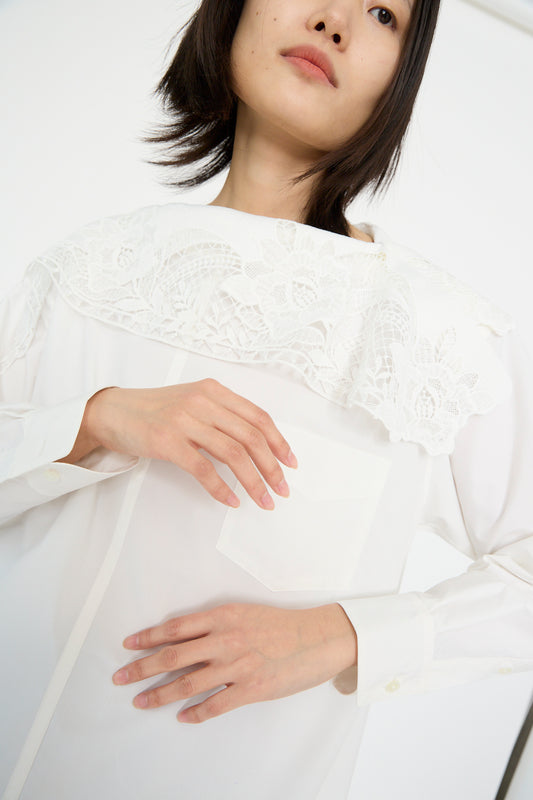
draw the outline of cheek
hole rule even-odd
[[[354,69],[354,74],[357,76],[354,89],[355,103],[360,102],[362,106],[372,109],[389,86],[394,76],[399,59],[399,53],[385,52],[381,54],[373,54],[371,58],[361,60],[359,68]]]
[[[234,93],[247,104],[254,105],[256,100],[264,91],[263,85],[268,86],[268,65],[263,62],[260,54],[254,47],[253,43],[248,42],[241,46],[238,41],[233,47],[231,53],[231,64],[232,86]]]
[[[268,71],[269,65],[265,58],[264,52],[265,46],[265,24],[264,12],[260,7],[266,4],[250,4],[250,9],[248,13],[243,12],[233,40],[231,51],[231,67],[234,85],[234,89],[250,90],[253,82],[258,80],[263,72]]]
[[[350,101],[343,103],[338,110],[335,127],[339,137],[338,145],[355,134],[370,117],[381,97],[390,84],[396,68],[396,59],[392,60],[389,56],[382,59],[372,59],[370,68],[353,68],[357,77],[354,82],[352,95]]]

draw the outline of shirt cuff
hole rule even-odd
[[[75,465],[56,461],[64,457],[71,451],[78,434],[87,402],[94,392],[86,396],[76,398],[51,407],[35,408],[29,406],[11,407],[4,415],[6,421],[10,423],[5,449],[0,454],[0,523],[33,507],[60,496],[130,470],[140,462],[138,457],[119,454],[100,447],[83,457]]]
[[[98,448],[75,465],[51,462],[31,471],[25,475],[3,482],[0,486],[0,524],[34,507],[68,493],[133,469],[140,461],[138,457],[122,455]]]
[[[352,691],[357,691],[357,705],[361,706],[399,696],[407,696],[425,691],[424,676],[433,654],[434,646],[433,620],[418,591],[394,595],[387,595],[338,601],[350,620],[356,632],[358,660],[357,671],[352,673],[358,679],[353,684]],[[339,690],[347,694],[346,681],[340,680]]]
[[[138,464],[140,460],[138,457],[118,454],[100,447],[74,464],[55,462],[50,463],[28,473],[24,477],[25,481],[30,489],[48,499],[92,484],[112,476],[128,471]]]
[[[9,452],[4,451],[2,478],[8,480],[24,474],[35,468],[65,457],[71,450],[79,432],[86,404],[92,394],[75,398],[54,406],[22,410],[20,414],[10,414],[11,422]]]

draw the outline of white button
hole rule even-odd
[[[58,482],[60,479],[60,473],[55,469],[49,468],[44,471],[44,474],[48,481],[53,482]]]
[[[503,667],[498,670],[498,672],[501,674],[508,674],[512,672],[513,671],[512,668],[508,667]]]
[[[400,684],[398,680],[395,679],[390,682],[385,686],[385,690],[388,692],[392,692],[396,691],[400,688]]]

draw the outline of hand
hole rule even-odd
[[[88,401],[78,437],[71,453],[61,461],[73,463],[99,445],[120,453],[169,461],[176,464],[196,478],[212,497],[225,504],[238,508],[240,501],[217,472],[211,461],[199,452],[200,448],[229,466],[250,496],[263,509],[273,509],[274,503],[257,469],[275,492],[288,498],[289,490],[278,460],[290,467],[297,467],[297,460],[267,412],[212,379],[200,381],[153,389],[126,389],[112,387],[101,390]]]
[[[226,686],[202,702],[179,713],[178,721],[190,723],[199,723],[246,704],[288,696],[323,683],[357,662],[357,636],[341,605],[335,604],[302,610],[287,610],[256,604],[233,604],[217,607],[209,611],[178,617],[129,637],[123,643],[126,648],[136,650],[164,646],[158,652],[132,662],[113,676],[114,683],[120,685],[132,683],[175,670],[199,667],[158,688],[143,692],[135,698],[134,705],[139,708],[154,708],[193,697],[203,692]]]

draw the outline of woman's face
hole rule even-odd
[[[413,0],[383,0],[385,7],[371,0],[246,0],[232,45],[232,63],[233,87],[251,123],[258,125],[267,123],[276,130],[296,139],[310,149],[324,152],[337,148],[352,136],[368,118],[393,76],[408,28]],[[292,49],[307,46],[315,48],[328,58],[333,72],[331,84],[322,71],[309,65],[307,52],[291,58]]]

